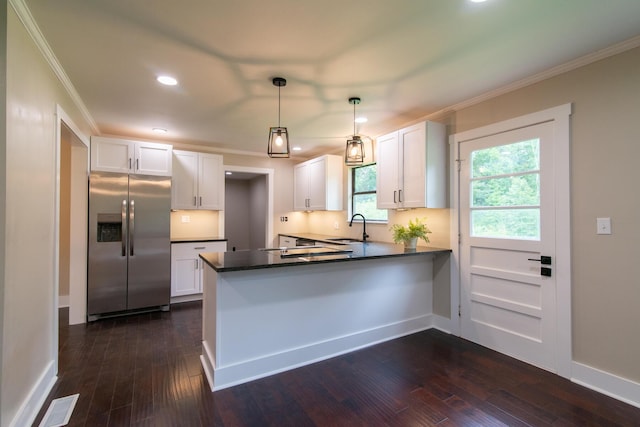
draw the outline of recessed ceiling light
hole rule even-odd
[[[174,86],[178,84],[177,80],[170,76],[162,75],[157,77],[157,81],[161,83],[162,84],[170,86]]]
[[[471,2],[476,3],[481,3],[487,1],[485,0],[470,0]]]
[[[152,130],[154,133],[161,134],[166,134],[168,132],[167,129],[161,128],[152,128]]]
[[[297,146],[296,146],[292,148],[292,151],[301,151],[302,149],[301,147]]]
[[[232,175],[232,172],[230,171],[226,171],[225,174],[228,175]]]
[[[356,124],[357,123],[365,123],[369,120],[365,117],[359,117],[354,120]]]

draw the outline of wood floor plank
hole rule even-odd
[[[357,427],[384,426],[511,426],[640,426],[640,409],[600,394],[552,374],[459,338],[434,330],[424,331],[283,373],[211,393],[200,362],[202,330],[201,301],[173,305],[170,312],[159,312],[102,320],[85,325],[66,326],[67,309],[60,309],[58,382],[54,386],[34,424],[38,424],[52,399],[76,393],[80,395],[68,426],[202,427],[305,426]]]

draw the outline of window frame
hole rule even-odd
[[[349,180],[348,185],[349,183],[349,209],[348,213],[349,217],[347,220],[349,220],[355,212],[354,211],[354,200],[355,196],[360,195],[375,194],[377,202],[377,169],[376,172],[376,188],[371,191],[365,191],[357,192],[355,191],[356,185],[356,169],[367,167],[373,167],[374,169],[377,167],[375,162],[373,163],[365,164],[357,166],[350,167]],[[384,209],[378,209],[387,212],[387,219],[373,219],[367,218],[367,222],[384,224],[388,223],[388,210]],[[359,218],[354,219],[355,222],[362,222],[362,219],[358,217]]]

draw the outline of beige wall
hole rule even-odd
[[[0,426],[7,426],[15,418],[21,405],[26,402],[30,392],[38,385],[42,374],[50,373],[54,358],[53,351],[58,333],[53,331],[55,286],[54,245],[55,194],[56,174],[55,164],[56,104],[61,105],[83,132],[90,134],[90,129],[61,86],[11,7],[5,2],[7,20],[6,151],[6,161],[3,175],[6,179],[6,196],[2,205],[5,231],[3,242],[4,258],[1,346],[1,375]]]
[[[640,378],[640,336],[637,330],[640,320],[640,280],[634,264],[639,257],[640,229],[639,225],[640,199],[635,172],[640,153],[640,47],[462,110],[450,117],[453,127],[458,132],[566,103],[573,102],[573,114],[571,118],[571,168],[572,276],[573,360],[639,382]],[[611,217],[613,235],[596,235],[596,217]]]

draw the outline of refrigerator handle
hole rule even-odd
[[[121,223],[123,228],[122,233],[121,242],[122,240],[122,247],[121,256],[126,256],[126,252],[127,230],[127,203],[126,199],[122,201],[121,214]]]
[[[134,200],[130,200],[130,204],[129,219],[130,223],[129,228],[129,240],[130,256],[134,256],[134,247],[135,225],[135,204]]]

